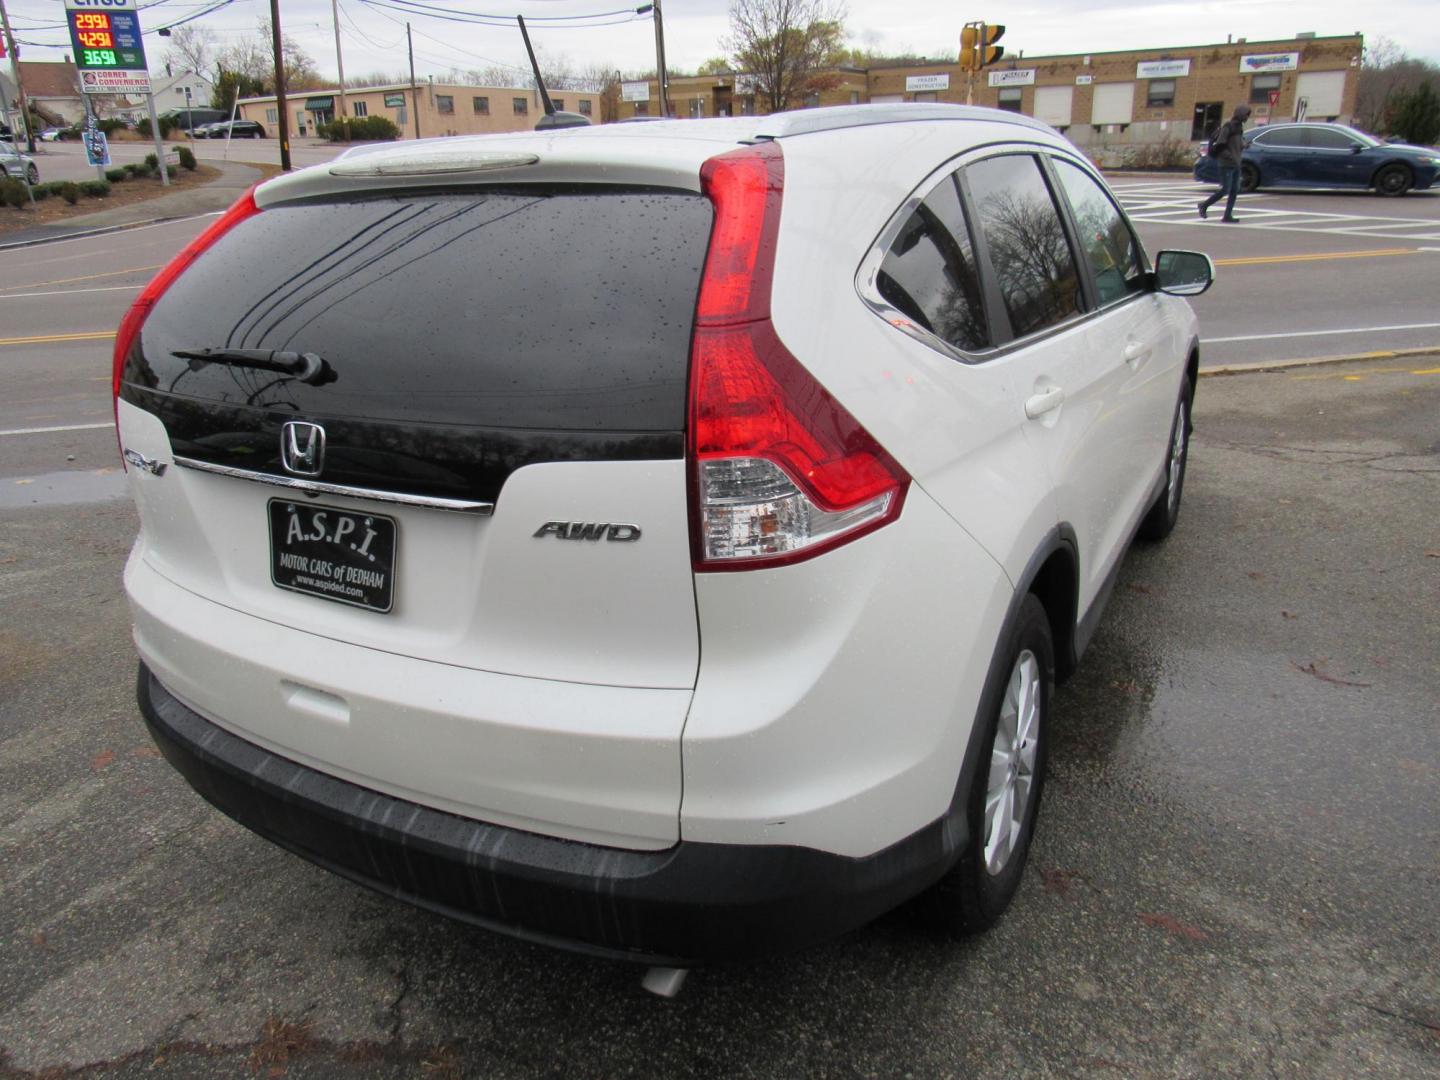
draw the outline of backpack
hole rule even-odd
[[[1209,156],[1216,156],[1224,147],[1228,140],[1229,121],[1225,121],[1210,134],[1206,149]]]

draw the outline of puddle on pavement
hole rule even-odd
[[[0,479],[0,510],[39,506],[54,506],[106,502],[124,497],[127,493],[126,475],[123,469],[116,467],[96,470],[78,471],[63,471],[32,477],[12,477]]]

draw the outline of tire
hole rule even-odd
[[[1048,718],[1054,683],[1054,653],[1048,616],[1035,594],[1026,594],[1003,643],[1006,676],[985,706],[988,728],[979,746],[980,758],[965,802],[970,841],[957,862],[925,897],[931,922],[940,930],[959,938],[991,928],[1008,908],[1021,883],[1038,812],[1045,773]],[[997,834],[1005,815],[991,813],[987,830],[987,806],[999,798],[999,807],[1020,805],[1009,814],[1013,829],[1004,836]],[[1028,700],[1034,703],[1025,737],[1026,710],[1015,707]],[[1021,735],[1019,751],[1012,750],[1016,731]],[[1012,801],[1007,804],[1003,793],[1008,792]]]
[[[1174,529],[1180,511],[1185,474],[1188,461],[1188,445],[1193,426],[1190,415],[1192,400],[1189,376],[1182,380],[1179,398],[1170,432],[1164,465],[1166,478],[1165,485],[1140,524],[1137,534],[1140,538],[1150,541],[1164,540]]]
[[[1410,169],[1403,164],[1393,163],[1379,169],[1373,180],[1373,187],[1377,194],[1388,197],[1397,197],[1403,195],[1410,190],[1414,182],[1414,176]]]
[[[32,186],[39,183],[40,179],[40,174],[37,166],[33,162],[28,165],[26,172],[27,181]]]
[[[1242,162],[1241,169],[1240,190],[1245,193],[1252,193],[1260,188],[1260,173],[1256,166],[1248,162]]]

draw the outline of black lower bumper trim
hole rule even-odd
[[[681,965],[777,953],[813,944],[862,925],[897,905],[939,878],[964,848],[964,815],[952,814],[870,857],[849,858],[807,848],[682,842],[664,851],[632,851],[558,839],[476,821],[381,794],[285,759],[218,728],[179,701],[141,664],[137,697],[149,730],[166,758],[206,800],[236,821],[292,852],[366,886],[425,908],[507,934],[575,950],[645,962]]]

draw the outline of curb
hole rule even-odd
[[[1199,377],[1252,374],[1287,369],[1381,360],[1388,360],[1416,356],[1440,355],[1440,346],[1426,346],[1406,349],[1373,351],[1361,353],[1223,365],[1211,367],[1202,366],[1199,371]]]

